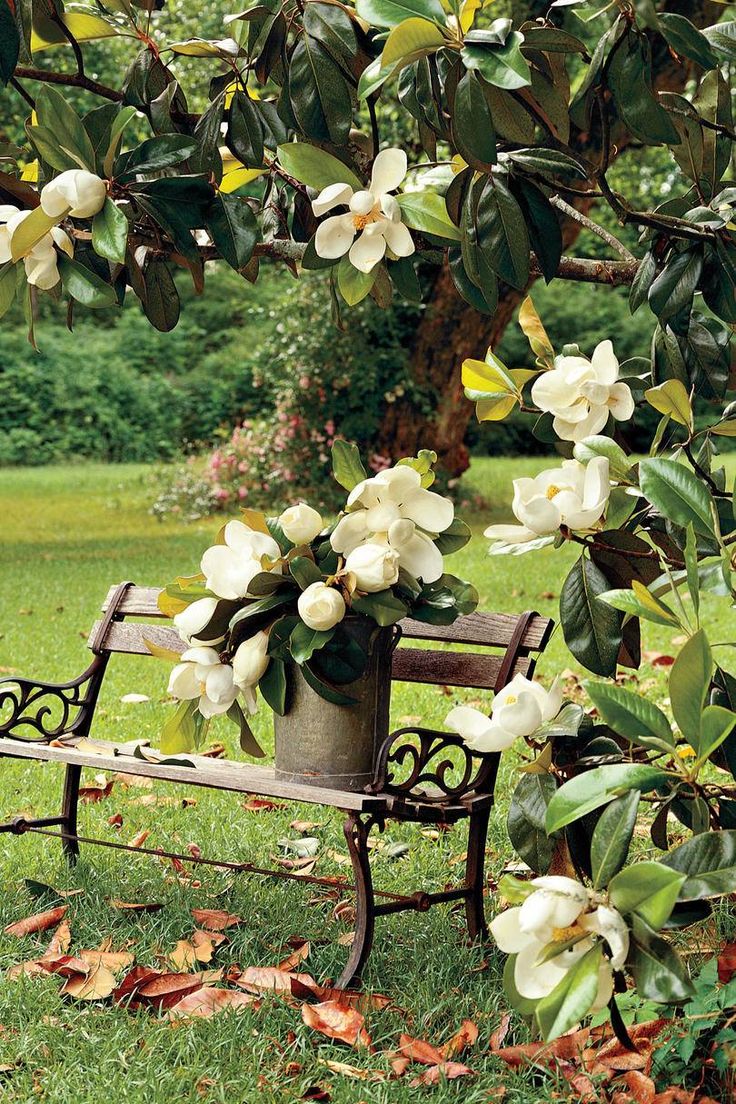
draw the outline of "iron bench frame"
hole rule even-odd
[[[127,581],[112,588],[102,608],[104,616],[94,625],[88,643],[94,658],[83,673],[66,683],[54,683],[10,676],[0,681],[0,758],[59,762],[65,766],[61,811],[58,816],[13,819],[0,825],[0,832],[21,835],[30,832],[59,838],[68,863],[76,863],[81,842],[123,850],[351,890],[355,893],[355,935],[345,967],[335,985],[345,989],[359,978],[372,946],[376,917],[407,910],[423,912],[438,903],[463,901],[470,940],[487,936],[484,908],[486,838],[500,756],[474,753],[454,734],[422,728],[400,728],[389,735],[378,750],[374,780],[362,794],[284,781],[276,777],[272,768],[187,754],[187,765],[156,763],[135,755],[135,743],[94,742],[109,752],[85,749],[109,660],[113,654],[150,654],[146,640],[179,652],[186,648],[173,628],[124,621],[128,617],[163,617],[157,607],[158,589],[137,587]],[[353,872],[353,882],[153,849],[78,835],[79,791],[83,767],[331,807],[345,813],[344,832]],[[502,655],[398,647],[393,656],[392,679],[500,691],[518,672],[530,677],[555,625],[534,611],[519,615],[471,614],[448,626],[434,626],[407,619],[401,623],[402,637],[502,649]],[[407,895],[373,889],[368,840],[374,826],[382,832],[388,819],[404,822],[453,824],[468,819],[468,843],[464,882],[455,888]]]

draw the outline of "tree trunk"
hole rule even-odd
[[[469,467],[469,453],[464,443],[467,427],[473,412],[473,404],[464,398],[459,368],[466,357],[483,358],[487,348],[497,347],[516,308],[529,289],[522,293],[501,284],[497,310],[493,316],[481,315],[460,298],[445,264],[436,279],[426,311],[417,329],[408,371],[429,401],[432,413],[428,414],[419,409],[408,395],[387,406],[379,436],[379,452],[395,459],[416,453],[420,448],[433,448],[438,454],[438,466],[451,478],[457,477]],[[687,62],[680,63],[658,40],[659,53],[653,57],[654,84],[659,90],[682,91],[688,78]],[[705,26],[717,20],[718,6],[713,0],[668,0],[665,10],[685,15],[698,26]],[[595,121],[590,133],[576,133],[570,142],[593,161],[599,146],[599,135]],[[581,225],[570,219],[562,221],[563,248],[568,251],[580,235]],[[579,199],[575,205],[586,214],[593,202]],[[614,155],[619,156],[625,146],[614,137]]]

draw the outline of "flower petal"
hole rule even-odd
[[[199,681],[196,677],[195,664],[188,662],[182,662],[174,667],[170,674],[167,693],[181,700],[192,699],[199,696],[201,691]]]
[[[618,382],[611,387],[608,402],[608,407],[611,413],[616,420],[627,420],[633,416],[635,406],[633,396],[628,385],[622,382]]]
[[[348,204],[353,194],[352,186],[340,182],[331,184],[324,188],[312,202],[312,209],[315,216],[319,217],[336,206],[342,204]]]
[[[396,190],[402,182],[407,173],[407,155],[403,150],[396,148],[388,148],[379,152],[374,160],[371,177],[370,190],[377,197],[384,193]]]
[[[591,360],[598,382],[612,386],[618,378],[619,370],[619,363],[614,353],[612,342],[607,339],[597,345],[592,355]]]
[[[366,510],[359,509],[343,516],[337,524],[330,537],[330,543],[334,551],[347,555],[351,552],[370,535],[366,523]]]
[[[412,255],[415,251],[416,247],[410,231],[403,222],[397,221],[391,221],[383,224],[383,232],[388,246],[395,255],[399,257],[407,257]]]
[[[519,907],[512,907],[498,914],[490,923],[490,931],[496,943],[501,951],[507,954],[516,954],[524,950],[537,941],[527,934],[521,932],[518,922]]]
[[[454,505],[452,501],[439,494],[419,487],[401,501],[401,514],[412,521],[427,532],[439,534],[450,526],[454,518]]]
[[[352,217],[348,215],[338,215],[327,219],[318,226],[314,241],[315,250],[319,256],[325,259],[337,259],[343,256],[350,248],[355,236],[355,229]]]
[[[442,554],[434,543],[427,537],[417,532],[412,539],[405,543],[399,548],[400,562],[401,566],[417,579],[421,579],[425,584],[436,582],[444,574],[444,564]]]
[[[368,225],[351,246],[348,254],[350,262],[355,268],[364,273],[369,273],[384,256],[386,248],[386,239],[378,228],[379,224],[375,223]]]

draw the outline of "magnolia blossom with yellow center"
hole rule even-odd
[[[415,246],[409,231],[401,219],[401,208],[392,194],[402,182],[407,172],[407,159],[404,150],[391,148],[381,151],[375,159],[368,189],[355,191],[348,183],[337,182],[324,188],[312,203],[313,212],[318,217],[341,205],[348,206],[348,212],[332,216],[319,225],[314,240],[315,253],[326,259],[339,259],[347,253],[350,263],[359,270],[367,274],[382,260],[387,250],[396,257],[405,257],[414,253]]]

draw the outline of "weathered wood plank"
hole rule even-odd
[[[510,641],[517,619],[515,615],[500,613],[476,613],[460,618],[450,626],[434,626],[408,618],[401,622],[402,632],[407,638],[452,643],[498,647],[505,647]],[[156,602],[161,588],[133,587],[126,594],[120,606],[121,613],[126,616],[163,618]],[[538,616],[531,622],[523,642],[523,648],[535,651],[543,649],[548,640],[554,624],[549,618]],[[104,612],[115,588],[112,587],[102,607]]]
[[[392,674],[393,680],[483,689],[493,689],[497,680],[502,661],[500,656],[475,653],[445,652],[399,647],[393,657]],[[527,675],[533,664],[529,658],[518,658],[512,673]]]
[[[395,680],[453,686],[492,689],[498,676],[502,660],[501,656],[493,654],[441,651],[401,647],[394,653],[392,675]],[[115,622],[110,627],[106,642],[106,649],[114,653],[145,655],[150,654],[146,641],[180,654],[187,648],[175,630],[166,626],[135,623]],[[513,673],[528,674],[533,665],[530,659],[522,657],[517,660]],[[91,636],[97,630],[94,625]]]
[[[115,754],[118,745],[94,741],[95,745],[111,750],[102,754],[69,746],[63,747],[26,743],[5,738],[0,740],[0,757],[55,762],[93,768],[98,771],[112,771],[166,781],[207,787],[241,793],[249,793],[328,806],[348,811],[376,810],[385,803],[375,796],[289,782],[276,778],[273,767],[226,760],[213,760],[202,756],[188,755],[182,757],[194,763],[194,767],[157,764],[138,759],[130,754]]]

